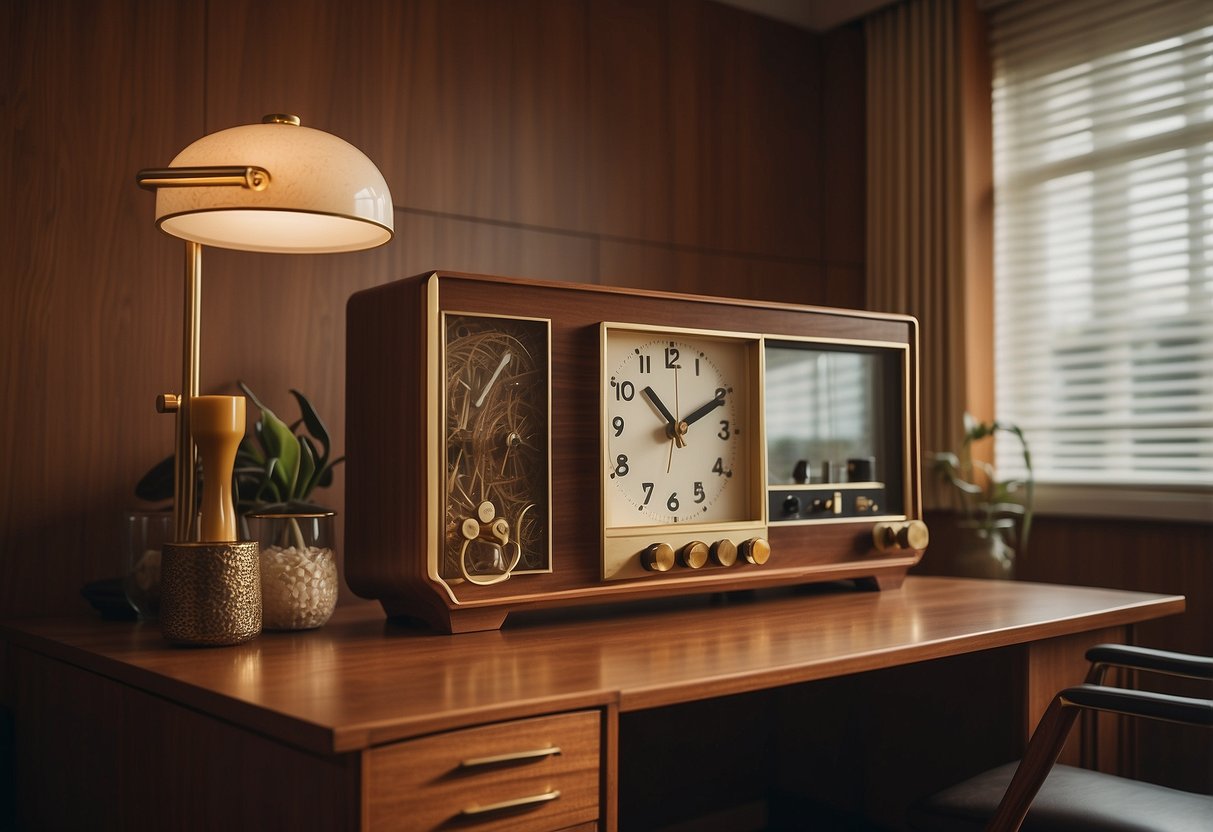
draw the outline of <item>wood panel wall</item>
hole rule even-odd
[[[167,164],[181,147],[210,131],[259,120],[267,112],[290,112],[359,146],[380,166],[393,190],[398,236],[382,250],[346,255],[276,256],[208,250],[204,257],[202,389],[226,392],[241,377],[284,417],[295,414],[288,387],[304,390],[340,437],[344,431],[345,300],[354,290],[436,268],[862,307],[864,184],[863,36],[855,26],[821,37],[705,0],[261,0],[10,0],[0,13],[0,192],[6,196],[0,240],[0,616],[79,612],[81,584],[121,572],[120,523],[139,475],[172,450],[172,420],[153,412],[154,396],[178,387],[182,245],[153,226],[153,198],[132,183],[137,169]],[[321,500],[343,510],[341,469]]]

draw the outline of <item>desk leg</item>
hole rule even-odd
[[[601,786],[600,795],[600,815],[602,832],[618,832],[618,772],[619,750],[619,713],[617,704],[609,704],[603,712],[600,763]]]
[[[1026,645],[1024,652],[1024,702],[1022,742],[1024,747],[1054,695],[1063,688],[1082,683],[1088,667],[1084,654],[1090,646],[1102,643],[1129,643],[1129,627],[1115,627],[1058,637]],[[1121,732],[1118,718],[1110,714],[1100,714],[1098,726],[1081,721],[1072,733],[1058,762],[1076,766],[1082,763],[1083,734],[1095,731],[1099,738],[1098,745],[1091,744],[1094,756],[1089,765],[1097,770],[1113,773],[1126,773],[1122,764],[1129,749],[1130,734]]]

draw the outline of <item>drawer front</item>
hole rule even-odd
[[[596,710],[508,722],[421,738],[364,752],[363,769],[367,829],[375,832],[455,829],[542,832],[594,821],[598,816],[599,786],[600,718]]]

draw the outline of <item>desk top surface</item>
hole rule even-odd
[[[1184,611],[1183,596],[1012,582],[910,576],[901,589],[877,593],[823,585],[780,593],[739,595],[511,617],[503,630],[446,636],[386,620],[376,604],[344,607],[321,630],[265,634],[246,644],[226,648],[186,649],[167,646],[154,623],[104,622],[94,617],[25,620],[0,626],[4,639],[315,752],[341,752],[457,727],[549,712],[612,704],[629,711],[792,684],[1148,620]]]

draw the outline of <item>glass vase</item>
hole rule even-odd
[[[317,512],[313,513],[255,513],[248,515],[250,531],[259,544],[262,597],[262,625],[264,630],[299,630],[319,627],[327,622],[336,605],[339,584],[334,550],[335,512]]]
[[[172,511],[148,511],[132,510],[126,515],[125,532],[123,587],[126,598],[142,619],[157,619],[159,615],[161,594],[161,552],[163,544],[172,541],[175,531]]]

